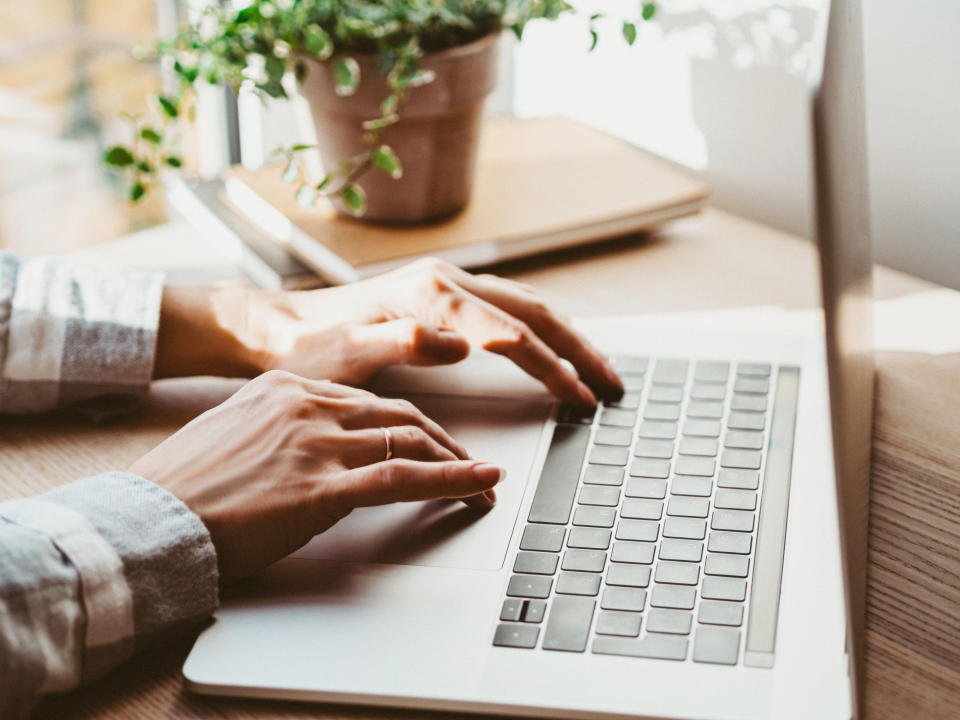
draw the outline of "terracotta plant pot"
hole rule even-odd
[[[382,133],[381,140],[392,147],[401,161],[404,176],[397,181],[374,168],[358,181],[367,194],[367,209],[362,218],[367,221],[413,223],[436,219],[460,211],[468,202],[471,190],[484,100],[496,85],[498,34],[491,34],[466,45],[427,55],[421,60],[421,68],[436,73],[433,82],[410,90],[399,114],[401,119]],[[323,164],[328,168],[336,167],[338,162],[369,149],[362,140],[362,122],[380,117],[380,104],[388,93],[386,81],[377,71],[377,56],[356,55],[361,72],[359,85],[353,96],[339,96],[335,93],[332,73],[328,65],[312,59],[300,91],[311,107]]]

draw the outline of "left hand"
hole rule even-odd
[[[371,279],[344,286],[304,292],[268,292],[249,288],[191,289],[166,289],[157,350],[156,375],[215,374],[249,375],[278,368],[304,376],[359,386],[380,369],[394,364],[431,365],[455,363],[468,355],[471,344],[506,356],[563,400],[580,405],[596,405],[596,394],[615,397],[622,392],[622,384],[608,361],[527,286],[491,275],[473,275],[443,261],[426,259]]]

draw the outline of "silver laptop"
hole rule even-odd
[[[863,648],[867,504],[872,398],[870,247],[867,234],[860,3],[834,1],[822,25],[810,87],[816,210],[826,328],[797,336],[755,329],[703,329],[623,318],[588,324],[583,328],[613,356],[628,388],[624,397],[588,413],[557,405],[501,358],[480,356],[446,370],[397,370],[384,379],[384,390],[401,392],[451,431],[475,456],[504,465],[508,473],[495,508],[484,515],[449,501],[360,509],[293,555],[227,593],[212,625],[201,634],[183,669],[190,689],[204,693],[549,717],[773,718],[849,718],[857,715]]]

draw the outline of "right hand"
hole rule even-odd
[[[496,500],[492,489],[503,476],[500,467],[473,460],[443,429],[406,401],[381,399],[371,393],[325,381],[308,380],[279,370],[257,377],[222,404],[198,417],[134,464],[129,470],[168,489],[201,518],[212,536],[223,582],[254,572],[296,550],[358,507],[437,498],[462,498],[475,507],[490,508]],[[390,428],[395,458],[385,462],[386,442],[382,427]]]

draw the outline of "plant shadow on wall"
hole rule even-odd
[[[483,100],[495,83],[495,38],[505,29],[521,38],[526,24],[576,12],[563,0],[256,0],[239,10],[230,5],[214,5],[174,37],[160,41],[146,56],[165,61],[180,80],[177,92],[156,97],[159,121],[133,117],[133,143],[109,148],[104,157],[107,164],[128,175],[130,200],[141,200],[161,167],[180,168],[182,164],[177,147],[177,123],[191,111],[191,89],[202,83],[255,87],[264,97],[288,97],[285,80],[291,72],[312,106],[326,173],[321,179],[307,177],[299,154],[314,147],[300,144],[278,150],[287,163],[283,179],[295,186],[297,201],[309,208],[322,196],[330,198],[341,212],[383,221],[423,221],[459,211],[468,200]],[[637,38],[637,25],[653,18],[657,6],[651,1],[618,7],[611,1],[611,10],[625,10],[619,26],[622,41],[632,46]],[[584,46],[595,47],[599,36],[595,26],[603,12],[584,17]],[[429,202],[396,202],[395,194],[418,188]],[[375,173],[397,180],[408,174],[411,181],[392,186]],[[365,190],[364,176],[374,173]]]

